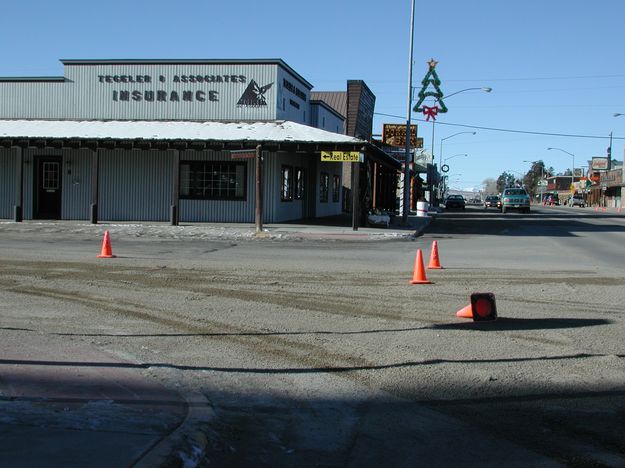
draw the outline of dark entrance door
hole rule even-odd
[[[61,178],[62,158],[59,156],[39,156],[35,158],[35,174],[34,213],[33,217],[37,219],[61,219]]]

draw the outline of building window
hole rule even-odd
[[[336,203],[340,201],[340,193],[341,187],[340,176],[338,175],[333,175],[333,184],[332,201]]]
[[[209,199],[232,200],[246,200],[246,173],[247,163],[231,162],[185,161],[180,163],[180,197],[186,199]]]
[[[305,193],[305,170],[301,168],[295,168],[295,199],[299,200],[304,199]]]
[[[322,172],[320,175],[320,192],[319,196],[321,204],[322,203],[327,203],[328,201],[329,187],[329,174],[327,173]]]
[[[282,173],[281,182],[281,201],[292,201],[293,197],[293,168],[290,166],[282,166],[281,175]]]

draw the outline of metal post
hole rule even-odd
[[[18,147],[17,150],[18,150],[16,162],[16,186],[14,212],[14,222],[23,222],[23,178],[24,160],[23,153],[24,151],[22,147]]]
[[[99,177],[98,173],[99,167],[99,158],[98,149],[94,147],[93,152],[92,162],[91,181],[91,194],[90,217],[90,221],[93,225],[98,223],[98,185]]]
[[[360,203],[359,190],[360,168],[360,163],[354,162],[352,164],[352,229],[357,232],[360,222]]]
[[[180,171],[180,151],[176,148],[173,155],[172,179],[172,191],[170,213],[170,223],[173,227],[179,225],[179,195],[180,179],[179,175]]]
[[[262,147],[260,144],[256,146],[255,167],[255,173],[256,171],[255,180],[255,217],[256,233],[262,232],[263,226],[262,221],[263,215],[262,192],[262,179],[261,175],[262,165]]]
[[[410,165],[411,161],[410,144],[410,136],[412,104],[412,83],[413,61],[414,26],[415,0],[412,0],[411,9],[411,16],[409,50],[408,83],[407,114],[406,125],[405,160],[404,175],[403,198],[403,203],[402,224],[406,225],[408,218],[410,199]]]

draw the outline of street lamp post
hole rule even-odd
[[[408,218],[410,199],[410,165],[411,161],[410,152],[411,121],[412,101],[412,86],[413,64],[414,23],[415,7],[415,0],[411,1],[411,17],[410,30],[409,53],[408,78],[407,117],[406,115],[405,158],[404,178],[403,191],[403,201],[402,224],[406,226]]]
[[[450,97],[462,93],[470,91],[482,91],[488,93],[492,91],[492,87],[470,87],[472,88],[467,88],[459,90],[449,94],[442,97],[446,100]],[[432,123],[432,155],[434,158],[434,137],[435,121],[433,118]],[[438,98],[435,102],[439,102]],[[475,132],[472,133],[475,134]]]
[[[444,98],[446,99],[457,94],[463,93],[467,91],[482,91],[486,93],[489,93],[494,89],[490,87],[486,86],[480,88],[478,87],[461,89],[436,100],[435,103]],[[434,150],[434,130],[436,122],[436,119],[432,119],[432,160],[435,161]],[[411,43],[410,48],[410,58],[412,61],[412,42]],[[412,69],[411,67],[410,80],[412,84]],[[439,167],[442,163],[442,160],[443,159],[439,158]],[[475,136],[475,132],[460,132],[463,133],[473,133]],[[443,144],[441,139],[441,154],[442,152],[442,146]],[[411,30],[410,37],[412,41],[412,32]],[[414,0],[413,1],[413,13],[414,11]],[[413,21],[411,24],[414,24],[414,18]]]
[[[550,147],[546,149],[549,150],[557,150],[563,152],[572,156],[572,160],[571,179],[571,185],[575,184],[574,183],[575,160],[575,156],[574,154],[560,148]]]
[[[443,163],[447,161],[456,157],[463,156],[463,157],[467,157],[469,155],[465,153],[462,154],[457,154],[450,157],[444,159]]]
[[[625,199],[625,188],[621,188],[621,208],[623,204],[623,202]],[[621,179],[622,183],[625,182],[625,168],[622,172]],[[624,116],[625,114],[623,113],[614,113],[613,116],[616,117]],[[611,133],[610,150],[610,158],[612,157],[611,153],[612,139],[612,135]],[[624,157],[624,168],[625,166],[625,155]]]
[[[442,157],[443,153],[443,142],[448,139],[461,134],[470,134],[474,135],[477,133],[474,131],[464,131],[462,132],[458,132],[456,133],[441,139],[439,157],[439,169],[437,170],[441,171],[442,169],[443,161]],[[439,198],[442,199],[444,194],[442,192],[439,194]]]
[[[472,88],[467,88],[459,90],[442,97],[442,98],[447,99],[453,96],[464,92],[473,91],[481,91],[489,93],[492,91],[492,87],[470,87]],[[435,143],[435,118],[432,121],[432,157],[434,161],[435,159],[434,149]],[[442,158],[439,157],[439,166],[442,165]],[[475,134],[475,132],[460,132],[463,133],[471,133]],[[442,152],[442,140],[441,142],[441,154]],[[435,100],[437,103],[441,98]]]
[[[446,140],[458,135],[463,134],[470,134],[474,135],[477,133],[474,131],[462,131],[464,132],[459,132],[446,137],[441,139],[440,147],[439,160],[439,170],[441,166],[442,168],[443,158],[442,160],[443,150],[443,142]]]

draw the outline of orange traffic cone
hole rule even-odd
[[[421,249],[418,249],[416,255],[414,269],[413,274],[413,278],[410,282],[410,284],[431,284],[431,281],[427,280],[425,273],[423,262],[422,253]]]
[[[493,321],[497,319],[497,311],[495,298],[494,294],[489,292],[489,293],[472,293],[470,299],[471,300],[470,304],[456,312],[456,317],[467,318],[471,318],[475,321]]]
[[[432,248],[428,269],[442,269],[439,258],[437,240],[433,240]]]
[[[110,240],[109,231],[105,231],[101,249],[101,253],[96,257],[99,258],[113,258],[116,256],[112,254],[112,249]]]
[[[471,303],[463,308],[456,312],[456,316],[458,317],[465,318],[473,318],[472,305]]]

